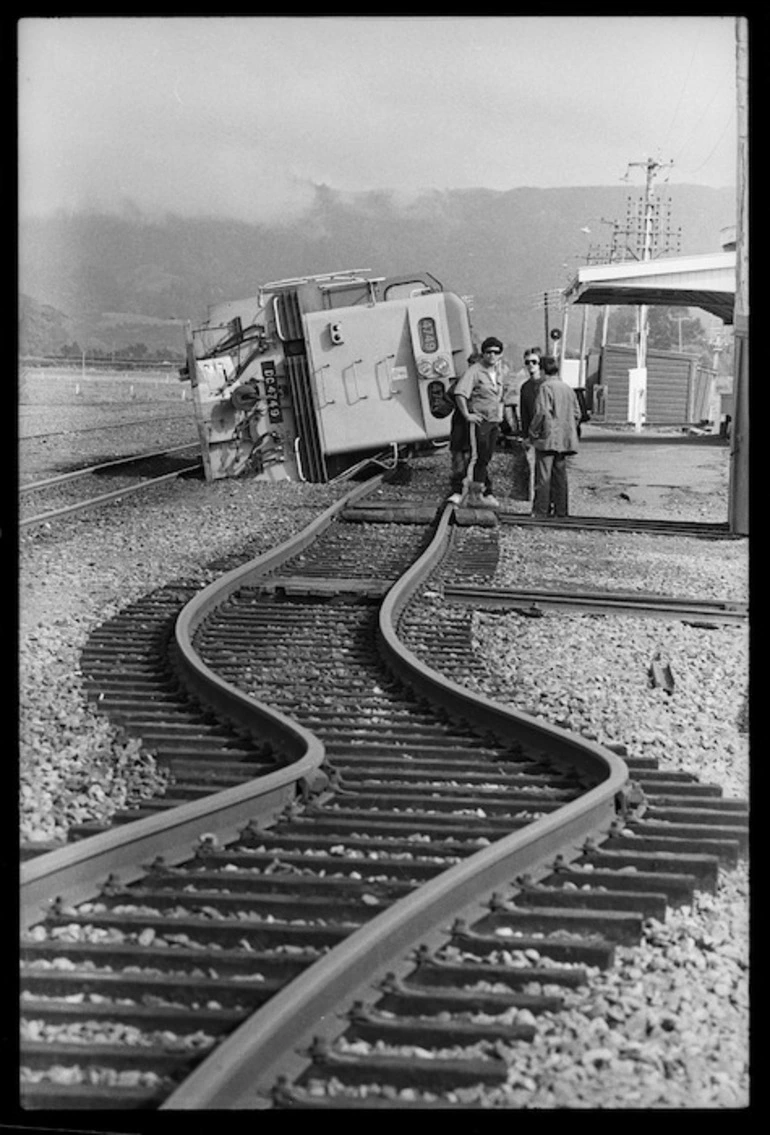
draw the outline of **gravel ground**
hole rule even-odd
[[[207,485],[197,480],[160,486],[139,496],[110,504],[99,511],[22,531],[19,548],[21,838],[31,842],[64,840],[70,824],[105,818],[124,805],[127,796],[150,796],[162,791],[165,781],[152,758],[141,752],[137,740],[127,740],[87,705],[79,672],[79,656],[91,630],[150,590],[178,580],[204,585],[222,573],[205,565],[242,551],[244,560],[265,551],[300,530],[346,490],[340,487],[226,481]]]
[[[193,481],[175,483],[46,528],[23,531],[19,546],[21,833],[23,840],[63,840],[69,823],[107,816],[131,793],[162,791],[162,779],[152,760],[87,708],[78,671],[78,655],[91,629],[152,588],[182,579],[204,585],[219,573],[208,565],[229,554],[255,555],[297,532],[346,488],[233,481],[208,485]],[[544,1023],[534,1044],[518,1046],[506,1090],[488,1102],[509,1108],[744,1108],[748,1101],[748,875],[743,866],[722,873],[718,891],[670,913],[664,925],[649,922],[641,949],[620,949],[613,973],[598,975],[590,990],[572,993],[570,1014]],[[667,621],[558,614],[536,619],[480,613],[475,616],[477,649],[486,666],[478,687],[561,724],[629,745],[631,754],[654,753],[663,768],[689,768],[735,797],[747,795],[747,633],[736,627],[706,631]],[[498,586],[576,582],[590,586],[738,599],[746,597],[747,542],[706,542],[664,537],[502,530]],[[726,520],[727,450],[677,448],[676,461],[690,465],[689,479],[668,477],[669,485],[630,484],[630,448],[619,444],[621,465],[614,464],[610,448],[586,446],[573,473],[571,511],[584,515],[623,515],[721,521]],[[648,669],[654,654],[670,664],[676,682],[673,696],[649,686]],[[500,457],[496,492],[504,485],[505,457]]]

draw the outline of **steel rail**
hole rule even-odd
[[[508,589],[446,584],[443,591],[445,600],[488,608],[519,608],[528,603],[530,610],[542,607],[554,607],[579,611],[584,610],[605,613],[623,613],[685,619],[694,617],[715,619],[719,622],[744,623],[748,617],[748,603],[736,601],[680,598],[646,593],[582,592],[553,591],[542,589]]]
[[[535,517],[528,514],[499,511],[495,513],[500,524],[539,528],[580,530],[621,531],[679,536],[690,535],[698,538],[715,539],[738,539],[742,538],[729,530],[727,522],[721,523],[621,517],[568,516],[564,517]]]
[[[213,832],[221,839],[234,838],[249,820],[264,822],[279,812],[295,797],[297,784],[314,777],[325,756],[324,746],[316,736],[291,719],[224,681],[200,661],[191,642],[194,631],[202,619],[240,586],[305,548],[350,501],[379,486],[382,475],[354,488],[293,537],[207,586],[180,612],[175,629],[179,668],[193,691],[257,737],[275,739],[294,760],[284,768],[212,795],[82,840],[30,860],[21,866],[20,925],[25,930],[45,916],[56,896],[73,903],[92,898],[110,874],[118,876],[121,883],[129,883],[146,874],[146,865],[159,855],[171,866],[191,857],[201,836]]]
[[[18,488],[20,493],[43,489],[61,483],[79,478],[101,470],[125,464],[130,464],[200,446],[201,441],[198,440],[175,446],[128,456],[86,467],[37,482],[33,482],[22,485]]]
[[[568,858],[577,856],[584,838],[607,832],[616,817],[616,798],[628,781],[628,766],[613,752],[567,731],[473,693],[433,671],[397,639],[398,616],[446,552],[453,506],[445,507],[430,546],[390,590],[380,611],[379,631],[382,654],[388,667],[408,685],[440,705],[504,736],[512,731],[602,778],[602,783],[575,801],[465,859],[377,915],[289,983],[223,1041],[161,1106],[161,1110],[198,1110],[263,1107],[283,1060],[297,1064],[296,1050],[317,1022],[339,1014],[340,1006],[391,968],[395,959],[479,901],[480,895],[522,874],[544,869],[557,851]]]
[[[197,462],[173,472],[145,480],[138,485],[130,486],[77,503],[31,517],[19,520],[19,528],[26,527],[90,508],[97,505],[142,491],[153,486],[179,477],[185,473],[201,468],[201,462]]]

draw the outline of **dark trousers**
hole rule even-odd
[[[488,421],[470,422],[471,459],[468,466],[467,475],[470,482],[484,484],[486,494],[490,494],[492,490],[492,485],[489,473],[489,466],[494,455],[499,433],[499,423]]]
[[[568,512],[568,477],[567,454],[551,451],[535,449],[535,479],[533,516],[547,516],[552,511],[557,516],[566,516]]]
[[[471,427],[478,424],[468,422],[457,409],[452,416],[449,441],[451,466],[450,471],[450,481],[452,492],[463,492],[467,476],[468,480],[479,480],[469,468],[473,457],[473,444],[471,438]],[[484,476],[485,494],[492,494],[492,485],[487,471],[485,469]],[[496,423],[482,423],[488,426]],[[478,451],[478,442],[475,447]]]

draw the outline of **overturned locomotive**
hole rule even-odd
[[[401,449],[445,441],[449,434],[447,387],[464,369],[473,347],[469,308],[461,297],[446,290],[430,273],[375,278],[366,270],[355,269],[262,284],[256,297],[218,304],[209,309],[207,320],[199,327],[186,326],[187,362],[179,377],[190,382],[207,481],[246,474],[269,480],[324,482],[349,474],[374,459],[396,459]]]

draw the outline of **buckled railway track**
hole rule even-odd
[[[448,607],[440,628],[422,598],[434,579],[479,584],[493,572],[498,548],[494,529],[455,526],[451,507],[421,517],[381,477],[356,488],[297,537],[192,596],[184,583],[147,597],[92,636],[82,662],[94,699],[159,756],[174,777],[165,796],[117,815],[111,828],[74,830],[70,846],[32,859],[22,868],[22,1100],[26,1109],[473,1107],[507,1077],[504,1052],[534,1035],[538,1013],[559,1011],[564,989],[589,981],[591,968],[610,966],[616,944],[638,942],[644,920],[716,883],[718,863],[736,861],[746,842],[747,807],[685,773],[661,772],[652,759],[633,758],[472,694],[463,686],[470,650],[468,608]],[[347,521],[359,498],[377,502],[379,525]]]

